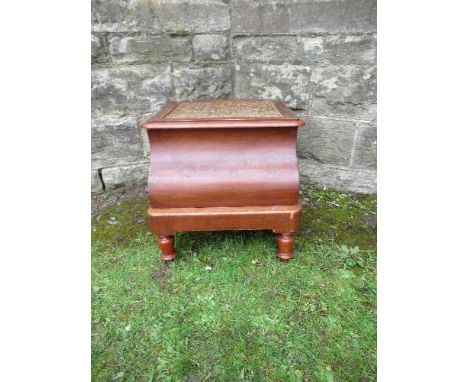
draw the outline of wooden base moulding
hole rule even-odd
[[[169,261],[175,259],[174,236],[175,232],[227,230],[271,230],[277,234],[278,257],[284,261],[293,258],[293,236],[299,227],[301,209],[298,198],[299,184],[296,151],[297,128],[305,123],[279,100],[214,100],[210,101],[187,101],[170,103],[144,125],[148,132],[150,147],[150,169],[148,181],[148,190],[150,205],[148,216],[151,229],[158,237],[162,260]]]

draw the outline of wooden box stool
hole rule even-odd
[[[296,151],[297,127],[304,125],[304,121],[300,119],[280,100],[234,100],[216,100],[171,102],[142,126],[147,129],[150,145],[150,167],[148,185],[150,207],[148,211],[149,222],[152,232],[157,235],[161,251],[161,259],[167,261],[172,260],[177,256],[174,247],[174,233],[186,231],[239,230],[271,230],[277,234],[278,257],[284,261],[293,258],[293,234],[298,231],[301,209],[298,198],[299,188],[299,178]]]

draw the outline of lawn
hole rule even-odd
[[[319,381],[376,381],[376,198],[372,196],[313,189],[302,195],[304,209],[300,233],[296,236],[294,260],[284,263],[275,258],[275,240],[272,232],[204,232],[182,233],[176,235],[176,248],[179,254],[175,262],[164,264],[159,261],[159,251],[145,221],[147,202],[144,197],[114,204],[94,214],[92,224],[92,381]]]

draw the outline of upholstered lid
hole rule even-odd
[[[219,100],[217,101],[180,102],[176,106],[165,118],[173,120],[188,119],[203,119],[207,118],[214,119],[263,117],[272,118],[284,117],[277,109],[272,101],[254,100]]]
[[[246,127],[301,126],[305,123],[300,119],[280,100],[231,99],[216,100],[205,100],[172,102],[165,106],[162,110],[142,126],[149,129],[156,128],[198,128],[221,127]]]

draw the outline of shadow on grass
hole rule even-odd
[[[237,231],[219,231],[197,232],[186,232],[177,234],[175,247],[180,257],[190,257],[209,247],[217,247],[219,248],[226,247],[226,243],[234,243],[239,244],[235,247],[242,246],[248,246],[259,240],[275,240],[275,235],[270,231],[266,230],[256,231],[239,230]]]

